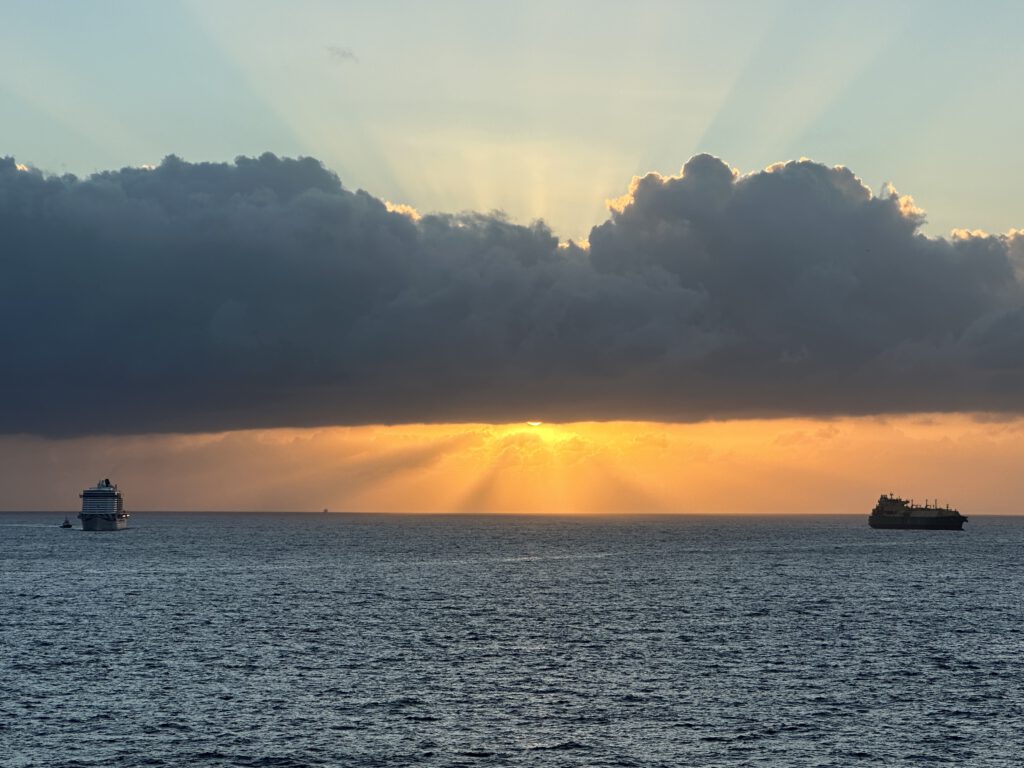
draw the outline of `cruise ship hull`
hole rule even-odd
[[[869,516],[869,527],[880,529],[908,529],[931,530],[963,530],[963,525],[966,520],[964,516],[956,516],[949,515],[938,517],[912,516]]]
[[[126,529],[128,526],[128,514],[78,514],[82,524],[82,530],[87,531],[114,531]]]

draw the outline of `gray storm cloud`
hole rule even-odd
[[[679,176],[638,178],[607,221],[591,230],[589,249],[563,246],[542,222],[523,227],[494,214],[406,216],[364,191],[351,192],[315,159],[281,159],[269,154],[228,164],[192,164],[170,156],[154,169],[129,168],[79,178],[49,176],[0,159],[0,432],[49,435],[204,431],[254,427],[413,422],[614,419],[692,420],[715,417],[857,414],[967,410],[1024,412],[1024,237],[972,235],[937,240],[920,234],[921,212],[891,190],[875,196],[848,170],[800,160],[744,176],[708,154],[692,157]]]

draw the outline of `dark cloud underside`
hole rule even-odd
[[[1024,240],[1019,236],[930,239],[919,234],[920,214],[894,193],[874,196],[847,170],[798,161],[740,178],[716,157],[696,156],[678,177],[648,176],[635,182],[630,198],[590,235],[590,249],[562,248],[545,225],[520,226],[491,214],[433,215],[414,221],[363,191],[350,192],[317,161],[264,156],[228,164],[189,164],[171,156],[155,169],[125,169],[84,178],[50,177],[0,160],[0,336],[4,372],[0,381],[0,431],[58,435],[400,422],[619,419],[683,420],[754,415],[819,415],[961,410],[1024,411],[1024,318],[1020,276]]]

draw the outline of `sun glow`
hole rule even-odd
[[[915,497],[942,497],[975,513],[1016,513],[1008,499],[1024,497],[1024,479],[1016,470],[1024,460],[1024,419],[993,420],[969,415],[935,415],[896,418],[744,420],[690,424],[623,422],[410,425],[240,431],[216,434],[95,437],[56,441],[21,437],[0,438],[0,481],[12,489],[27,488],[25,497],[10,496],[8,503],[24,508],[66,509],[67,489],[79,487],[82,477],[104,476],[114,466],[135,510],[163,509],[171,498],[178,510],[331,510],[370,512],[645,513],[866,513],[865,505],[885,490]]]

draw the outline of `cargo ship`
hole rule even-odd
[[[110,479],[103,479],[94,487],[85,489],[80,495],[82,499],[82,510],[78,517],[82,522],[82,530],[87,531],[115,531],[127,528],[130,515],[123,509],[123,495],[116,485],[111,484]]]
[[[891,529],[963,530],[963,524],[969,520],[957,510],[927,503],[921,506],[890,494],[882,494],[869,517],[869,524],[872,528]]]

